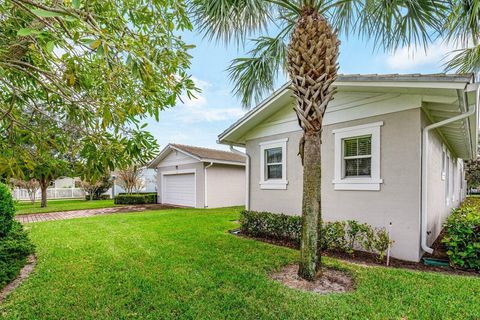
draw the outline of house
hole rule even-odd
[[[432,252],[430,247],[441,231],[443,223],[453,208],[459,205],[466,195],[463,160],[475,158],[477,149],[479,88],[472,74],[422,74],[395,75],[340,75],[335,83],[338,92],[327,108],[322,135],[322,177],[321,181],[322,215],[324,221],[355,220],[389,230],[393,240],[392,257],[418,262],[424,252]],[[293,109],[295,103],[288,83],[219,135],[219,143],[246,148],[248,193],[245,207],[254,210],[297,215],[301,214],[303,169],[298,153],[302,132]]]
[[[176,144],[168,144],[161,152],[147,167],[157,169],[157,191],[159,203],[200,208],[210,208],[241,205],[245,204],[245,158],[244,154],[198,147]]]

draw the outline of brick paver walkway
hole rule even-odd
[[[22,223],[31,223],[47,221],[73,219],[78,218],[89,217],[98,215],[111,214],[133,212],[140,212],[148,210],[169,209],[175,207],[156,204],[149,205],[138,205],[104,208],[95,209],[79,210],[58,212],[44,213],[21,215],[15,216],[16,220]]]

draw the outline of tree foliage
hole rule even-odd
[[[134,165],[117,171],[117,184],[124,189],[127,194],[131,194],[134,192],[139,192],[144,186],[144,181],[142,178],[142,169]]]
[[[1,150],[6,150],[13,146],[26,144],[26,148],[15,148],[8,157],[3,156],[0,167],[10,175],[21,172],[20,166],[30,166],[39,152],[42,157],[53,149],[66,152],[75,159],[82,158],[87,165],[98,171],[111,170],[130,161],[137,162],[143,161],[144,157],[156,153],[156,143],[142,123],[146,116],[158,119],[160,110],[174,106],[181,93],[190,95],[196,90],[187,72],[190,65],[189,45],[178,35],[183,30],[191,28],[182,0],[163,1],[129,0],[76,0],[70,1],[48,0],[13,0],[0,2],[0,128],[2,133]],[[35,125],[39,122],[49,123],[47,132],[42,131]]]

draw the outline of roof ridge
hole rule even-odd
[[[234,152],[223,150],[211,148],[200,146],[187,145],[185,144],[172,143],[169,145],[176,146],[182,146],[191,148],[195,148],[209,150],[220,152],[231,153],[231,154],[235,154]]]

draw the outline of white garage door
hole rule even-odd
[[[195,173],[188,173],[190,174],[185,174],[165,175],[163,182],[163,197],[162,202],[167,204],[171,204],[185,206],[195,207]]]

